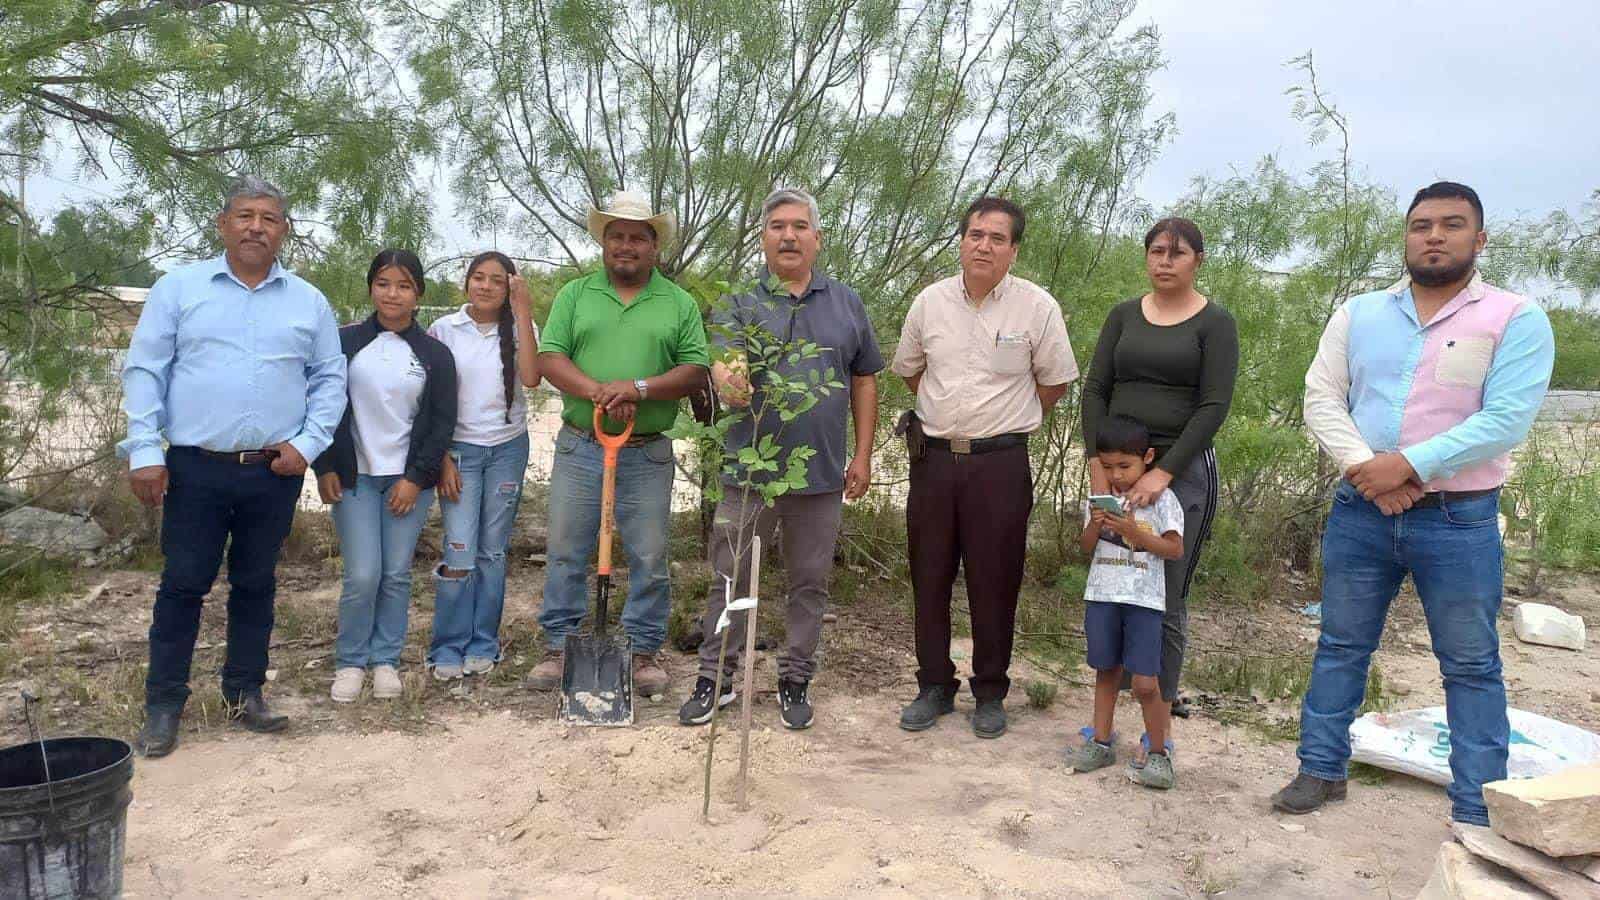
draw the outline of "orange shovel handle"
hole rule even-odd
[[[599,406],[595,406],[593,421],[595,438],[603,449],[603,485],[598,543],[598,557],[597,574],[609,577],[611,572],[612,552],[612,534],[614,527],[615,479],[619,452],[630,437],[633,429],[633,422],[629,422],[623,431],[616,435],[607,434],[602,428],[603,412]]]

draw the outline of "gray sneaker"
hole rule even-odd
[[[1130,781],[1148,787],[1161,790],[1171,790],[1175,785],[1175,774],[1171,758],[1165,753],[1152,752],[1148,754],[1140,767],[1130,764],[1127,775]]]
[[[1112,765],[1116,758],[1115,750],[1111,745],[1099,743],[1091,737],[1084,737],[1082,745],[1066,750],[1065,759],[1070,773],[1084,773],[1094,771]]]
[[[432,667],[433,677],[436,681],[450,681],[459,679],[463,677],[463,667],[459,664],[437,664]]]

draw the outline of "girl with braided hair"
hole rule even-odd
[[[535,359],[537,340],[528,288],[509,258],[495,250],[476,255],[467,268],[465,287],[467,301],[460,310],[437,321],[428,332],[452,350],[458,374],[458,416],[450,450],[445,458],[438,487],[444,530],[443,561],[435,573],[437,588],[429,663],[437,680],[489,673],[501,657],[498,633],[504,605],[507,547],[520,500],[529,451],[526,401],[519,387],[536,388],[540,378]]]

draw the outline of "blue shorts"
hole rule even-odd
[[[1087,641],[1087,662],[1094,669],[1104,671],[1122,667],[1136,675],[1159,676],[1161,663],[1163,611],[1121,603],[1092,601],[1086,603],[1085,630]]]

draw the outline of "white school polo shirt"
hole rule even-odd
[[[515,380],[511,410],[508,421],[497,323],[484,330],[467,314],[467,306],[463,305],[461,309],[438,320],[429,328],[428,334],[445,344],[451,351],[456,365],[458,384],[458,418],[452,440],[482,446],[498,446],[527,432],[527,408],[520,379]],[[533,326],[537,342],[537,327]]]
[[[348,371],[353,436],[358,475],[383,476],[404,474],[413,424],[418,414],[426,373],[407,341],[393,332],[383,331],[351,360]]]

